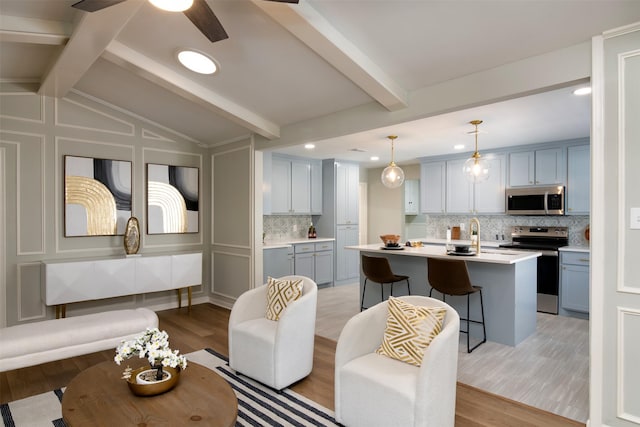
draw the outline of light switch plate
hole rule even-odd
[[[640,208],[631,208],[630,211],[630,229],[640,229]]]

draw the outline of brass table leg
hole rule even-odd
[[[191,312],[192,300],[192,291],[191,286],[187,286],[188,306],[188,310],[189,314]],[[178,299],[178,306],[179,310],[182,306],[181,305],[181,292],[182,288],[179,288],[175,291],[177,291]]]
[[[65,318],[66,316],[66,304],[60,304],[55,306],[56,319]]]
[[[188,310],[189,314],[191,312],[192,300],[192,287],[190,286],[187,287],[188,299]]]
[[[181,288],[180,288],[176,289],[176,290],[178,298],[178,307],[180,310],[181,306]]]

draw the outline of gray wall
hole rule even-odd
[[[207,149],[169,130],[77,92],[72,92],[63,99],[41,97],[34,92],[38,87],[3,83],[0,87],[0,149],[3,153],[4,165],[0,188],[5,208],[4,248],[6,263],[0,276],[0,289],[7,300],[0,307],[0,322],[8,325],[54,317],[54,308],[43,305],[40,278],[40,262],[44,260],[124,255],[123,236],[80,237],[64,238],[64,155],[70,155],[132,161],[132,215],[139,219],[142,231],[146,230],[145,163],[155,163],[197,167],[200,171],[200,201],[199,232],[188,234],[150,235],[142,233],[140,253],[169,253],[203,250],[210,241],[210,160]],[[175,291],[72,304],[67,309],[68,315],[110,309],[146,306],[159,308],[175,306],[177,302]],[[194,299],[209,299],[207,286],[194,288]],[[203,281],[206,286],[209,282],[209,258],[204,256]]]

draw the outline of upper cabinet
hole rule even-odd
[[[264,178],[269,183],[270,191],[270,203],[265,202],[265,214],[290,214],[305,215],[322,213],[322,171],[321,162],[313,160],[291,158],[273,154],[270,159],[270,165],[265,165],[265,176],[268,172],[270,176]],[[265,156],[265,163],[269,158]]]
[[[590,145],[582,145],[568,147],[567,152],[568,161],[567,172],[567,196],[566,198],[567,214],[572,215],[580,214],[587,216],[590,212]]]
[[[565,180],[565,148],[550,148],[546,149],[509,153],[509,184],[511,187],[522,186],[564,184]]]
[[[336,224],[357,224],[359,221],[358,198],[359,190],[359,166],[354,164],[339,162],[336,166]]]
[[[422,163],[420,171],[421,175],[420,180],[420,208],[422,213],[445,213],[445,194],[446,164],[444,161]]]
[[[404,183],[404,215],[416,215],[420,212],[419,208],[420,188],[420,180],[406,180]]]
[[[505,213],[505,181],[506,162],[505,155],[497,155],[487,156],[486,159],[490,166],[489,178],[485,181],[474,185],[468,181],[463,172],[463,166],[466,159],[451,160],[446,162],[446,212],[451,213],[469,214],[486,213]]]

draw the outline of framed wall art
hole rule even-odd
[[[197,233],[199,229],[199,169],[195,167],[174,166],[148,163],[147,168],[147,234],[185,233]]]
[[[64,159],[64,188],[65,194],[64,217],[65,237],[88,236],[124,235],[126,224],[132,213],[132,163],[127,161],[80,157],[66,155]]]

